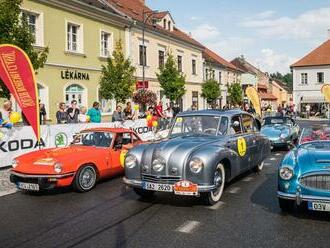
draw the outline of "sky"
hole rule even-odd
[[[229,61],[238,56],[243,55],[250,62],[263,71],[272,73],[278,71],[282,73],[286,73],[290,71],[290,65],[310,52],[329,38],[328,31],[330,28],[330,0],[146,0],[146,4],[153,9],[170,11],[176,23],[177,27],[188,33],[191,33],[194,38]]]

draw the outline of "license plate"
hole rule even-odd
[[[17,185],[19,189],[28,190],[35,191],[39,191],[39,186],[38,184],[26,183],[19,182]]]
[[[173,190],[173,189],[172,185],[166,184],[160,184],[147,182],[143,182],[142,185],[143,189],[148,190],[154,191],[167,192],[172,192]]]
[[[318,211],[325,211],[329,212],[330,210],[330,204],[329,202],[325,202],[309,201],[308,204],[308,208],[309,210]]]

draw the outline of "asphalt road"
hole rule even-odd
[[[309,247],[329,247],[330,219],[330,214],[305,211],[296,211],[290,214],[283,214],[279,208],[276,196],[276,167],[286,151],[276,151],[267,159],[264,170],[259,174],[249,172],[227,185],[220,203],[212,207],[204,206],[200,199],[187,197],[183,198],[165,194],[159,194],[152,202],[144,202],[129,189],[124,186],[120,177],[100,183],[93,191],[83,194],[76,193],[68,189],[41,195],[17,193],[0,197],[0,247],[179,247]],[[305,122],[303,126],[317,123]]]

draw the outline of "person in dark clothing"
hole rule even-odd
[[[65,103],[61,102],[59,105],[59,109],[56,113],[57,124],[64,124],[68,122],[68,115],[66,111],[65,110]]]
[[[67,110],[68,118],[68,123],[78,123],[78,117],[80,112],[78,108],[77,107],[77,102],[76,100],[72,100],[71,103],[71,108],[70,106]]]
[[[40,125],[45,124],[46,118],[47,113],[46,112],[45,105],[44,104],[40,102],[40,99],[39,102],[39,108],[40,112],[39,115],[40,115],[39,117]]]
[[[175,104],[173,108],[172,107],[173,111],[173,117],[176,117],[178,113],[180,113],[181,110],[178,104]]]
[[[129,102],[127,102],[126,107],[123,112],[124,112],[125,119],[128,120],[132,120],[133,116],[133,112],[132,110],[131,103]]]
[[[124,114],[123,114],[121,106],[117,106],[116,109],[117,110],[113,112],[112,121],[113,122],[120,122],[124,121]]]

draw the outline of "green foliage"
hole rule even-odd
[[[201,96],[206,99],[206,101],[210,104],[214,103],[221,95],[220,87],[219,83],[215,80],[213,79],[212,79],[205,81],[202,85],[202,92]]]
[[[288,73],[284,75],[283,75],[279,72],[274,73],[270,74],[270,77],[274,79],[276,79],[282,82],[288,87],[292,90],[293,88],[293,75],[292,73]]]
[[[43,67],[44,63],[46,62],[49,50],[48,48],[38,50],[34,49],[33,44],[35,40],[33,33],[31,32],[26,20],[22,20],[21,15],[21,11],[20,6],[23,0],[0,0],[0,44],[12,44],[17,46],[21,48],[26,52],[30,59],[34,69],[37,70]],[[9,98],[10,94],[8,90],[0,78],[0,98]]]
[[[164,67],[160,69],[160,73],[156,74],[161,87],[164,91],[164,93],[168,99],[172,101],[176,101],[184,95],[186,90],[185,89],[185,76],[180,72],[179,72],[174,58],[172,54],[168,53],[168,57]]]
[[[233,83],[228,87],[228,91],[230,98],[231,103],[235,105],[236,104],[240,105],[242,103],[243,99],[243,91],[241,86],[240,83]]]
[[[134,75],[135,71],[135,67],[132,66],[130,60],[125,58],[122,47],[122,41],[120,40],[116,42],[116,47],[111,57],[108,58],[106,66],[102,65],[102,73],[100,81],[100,92],[103,97],[108,100],[115,99],[119,103],[124,103],[128,98],[132,97],[134,90],[136,79]]]

